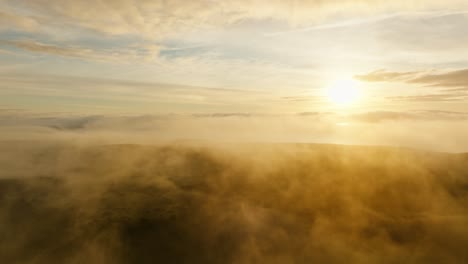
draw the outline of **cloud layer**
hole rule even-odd
[[[156,38],[179,31],[190,30],[194,28],[224,25],[244,19],[282,19],[295,23],[317,20],[328,15],[381,12],[395,10],[429,9],[450,5],[446,1],[442,3],[438,1],[395,1],[367,0],[363,1],[347,0],[321,1],[313,0],[291,1],[279,1],[247,0],[225,1],[197,0],[188,2],[172,1],[136,1],[128,0],[114,1],[102,0],[97,2],[91,1],[45,1],[41,0],[27,1],[20,1],[2,0],[0,4],[5,8],[4,17],[15,17],[10,24],[32,29],[36,23],[58,31],[60,25],[64,25],[92,30],[110,34],[137,34],[152,38]],[[464,1],[450,0],[450,4],[459,7],[463,6]]]

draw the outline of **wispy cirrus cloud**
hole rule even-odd
[[[424,93],[410,94],[394,96],[385,96],[386,99],[397,102],[451,102],[464,101],[468,99],[468,69],[458,69],[460,70],[444,71],[422,71],[400,72],[394,72],[383,70],[374,71],[364,75],[356,75],[355,78],[361,81],[368,82],[391,82],[419,85],[426,87],[438,88],[442,91],[428,91]]]
[[[39,29],[39,27],[40,23],[38,22],[36,18],[26,15],[22,15],[15,13],[11,13],[0,11],[0,30],[15,30],[34,31]]]
[[[416,122],[421,121],[442,121],[444,120],[459,121],[468,120],[468,113],[466,112],[445,111],[437,110],[414,110],[412,111],[371,111],[354,114],[347,116],[350,120],[362,122],[374,123],[390,121],[398,121],[411,120]]]
[[[27,108],[36,106],[27,99],[32,97],[38,100],[44,100],[48,102],[47,107],[53,107],[57,104],[66,105],[68,109],[92,109],[97,112],[106,111],[128,111],[133,112],[137,109],[151,113],[158,112],[186,112],[187,106],[193,110],[204,112],[215,107],[235,109],[234,106],[243,107],[245,111],[261,108],[264,103],[276,99],[275,95],[258,90],[248,90],[198,86],[180,85],[168,83],[121,80],[117,79],[95,78],[71,76],[43,75],[31,74],[9,73],[0,75],[0,95],[4,98],[13,96],[17,100],[10,105],[7,100],[2,103],[12,106],[20,104]],[[15,87],[14,91],[9,87]],[[99,109],[107,106],[107,109]]]
[[[425,91],[424,93],[412,91],[410,94],[386,96],[385,99],[395,102],[405,102],[409,103],[413,102],[428,103],[440,102],[451,103],[462,102],[468,100],[468,69],[457,69],[459,70],[439,71],[422,71],[400,72],[391,72],[383,70],[375,71],[365,75],[359,75],[355,76],[356,79],[367,82],[397,82],[406,84],[423,86],[422,88],[428,89],[433,88],[438,88],[438,91],[433,89]]]
[[[44,54],[58,56],[84,59],[89,60],[123,62],[131,60],[143,60],[157,57],[159,53],[160,47],[154,45],[129,48],[112,49],[98,49],[94,47],[85,47],[73,45],[45,43],[28,39],[23,39],[21,40],[10,40],[0,41],[0,45],[1,45],[39,54]]]
[[[42,17],[55,17],[42,25],[46,27],[59,27],[59,25],[65,25],[93,30],[108,34],[135,34],[150,38],[158,38],[180,31],[190,30],[196,27],[208,27],[229,24],[244,19],[269,19],[273,18],[288,21],[293,24],[300,24],[306,21],[316,21],[329,15],[336,14],[375,13],[392,10],[427,9],[444,6],[438,1],[399,1],[367,0],[363,1],[345,0],[323,1],[311,0],[293,1],[265,1],[261,0],[253,1],[246,0],[224,1],[196,0],[188,2],[173,1],[133,1],[129,0],[117,1],[106,0],[97,2],[91,1],[47,1],[43,0],[23,1],[2,0],[0,4],[20,21],[30,19],[23,13],[32,13]],[[464,1],[454,0],[447,1],[459,6],[465,6]],[[22,10],[27,12],[18,12]],[[20,25],[25,23],[16,23]]]
[[[442,93],[438,94],[425,94],[421,95],[399,96],[395,96],[385,97],[388,99],[394,101],[402,101],[423,102],[446,102],[463,101],[467,99],[468,99],[468,94],[466,93]]]
[[[419,74],[421,73],[413,71],[409,72],[394,72],[383,70],[377,70],[375,71],[361,75],[356,75],[353,77],[361,81],[370,82],[386,82],[405,81],[410,80]]]
[[[371,82],[403,82],[415,84],[422,84],[437,87],[453,87],[468,88],[468,69],[457,69],[459,70],[437,71],[434,70],[430,71],[422,71],[400,72],[394,72],[383,70],[379,70],[371,72],[367,74],[361,75],[356,75],[355,78],[362,81]]]
[[[366,82],[400,82],[405,85],[385,89],[364,91],[362,101],[356,107],[371,107],[386,98],[386,111],[399,104],[393,102],[458,102],[464,97],[455,91],[440,96],[438,89],[465,89],[463,76],[448,75],[443,70],[455,65],[466,68],[463,44],[468,4],[464,1],[450,0],[442,2],[435,0],[425,1],[341,0],[325,1],[311,0],[287,1],[242,0],[226,1],[197,0],[191,1],[116,1],[0,0],[0,20],[6,22],[0,33],[1,70],[8,74],[13,72],[64,75],[87,76],[91,78],[134,80],[151,83],[171,83],[194,87],[207,87],[254,91],[236,94],[234,98],[217,90],[199,92],[198,88],[188,88],[181,92],[165,90],[159,86],[119,85],[77,81],[73,84],[61,87],[39,78],[32,82],[27,78],[11,81],[13,89],[4,89],[0,106],[8,107],[26,107],[36,100],[44,100],[42,105],[60,104],[64,107],[81,104],[81,110],[87,111],[87,107],[103,107],[110,104],[116,110],[133,108],[143,113],[150,109],[183,112],[206,112],[207,107],[214,112],[284,112],[327,111],[336,107],[323,96],[328,83],[352,74],[380,68],[394,67],[403,71],[380,70],[355,77]],[[405,89],[412,84],[423,86],[435,86],[417,94]],[[433,71],[422,71],[434,57],[438,59]],[[274,32],[292,32],[286,39]],[[419,31],[427,41],[421,43]],[[448,105],[446,110],[461,110]],[[257,90],[263,90],[267,94],[258,95]],[[77,88],[92,92],[79,93]],[[267,37],[276,34],[276,38]]]
[[[287,96],[281,97],[282,100],[290,102],[317,102],[319,103],[324,101],[325,100],[324,96],[314,96],[310,95],[304,96],[298,95],[300,96]]]
[[[426,84],[434,86],[445,87],[460,87],[468,89],[468,69],[459,69],[461,70],[448,71],[440,73],[434,72],[436,73],[430,73],[421,75],[415,78],[410,80],[411,83],[415,83]]]

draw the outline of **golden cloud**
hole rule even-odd
[[[20,9],[44,18],[41,22],[41,27],[60,28],[64,26],[84,28],[110,34],[135,34],[150,38],[156,38],[200,27],[225,25],[243,19],[274,19],[283,20],[293,24],[298,24],[316,21],[331,15],[338,15],[342,16],[358,14],[373,14],[388,11],[426,10],[438,7],[457,10],[467,6],[466,1],[453,0],[445,1],[419,1],[345,0],[324,1],[318,0],[288,1],[243,0],[227,1],[199,0],[185,1],[173,0],[137,1],[129,0],[73,1],[41,0],[21,1],[3,0],[0,4],[5,10],[9,10],[19,20],[31,19],[16,11]]]

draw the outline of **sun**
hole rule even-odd
[[[353,104],[357,102],[360,96],[360,92],[358,82],[350,77],[345,79],[339,79],[332,83],[326,90],[327,96],[330,101],[335,104],[339,106],[347,106]]]

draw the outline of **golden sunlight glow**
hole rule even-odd
[[[360,92],[357,81],[351,78],[348,79],[340,79],[334,82],[326,89],[327,97],[331,102],[340,106],[344,106],[356,103],[360,96]]]

